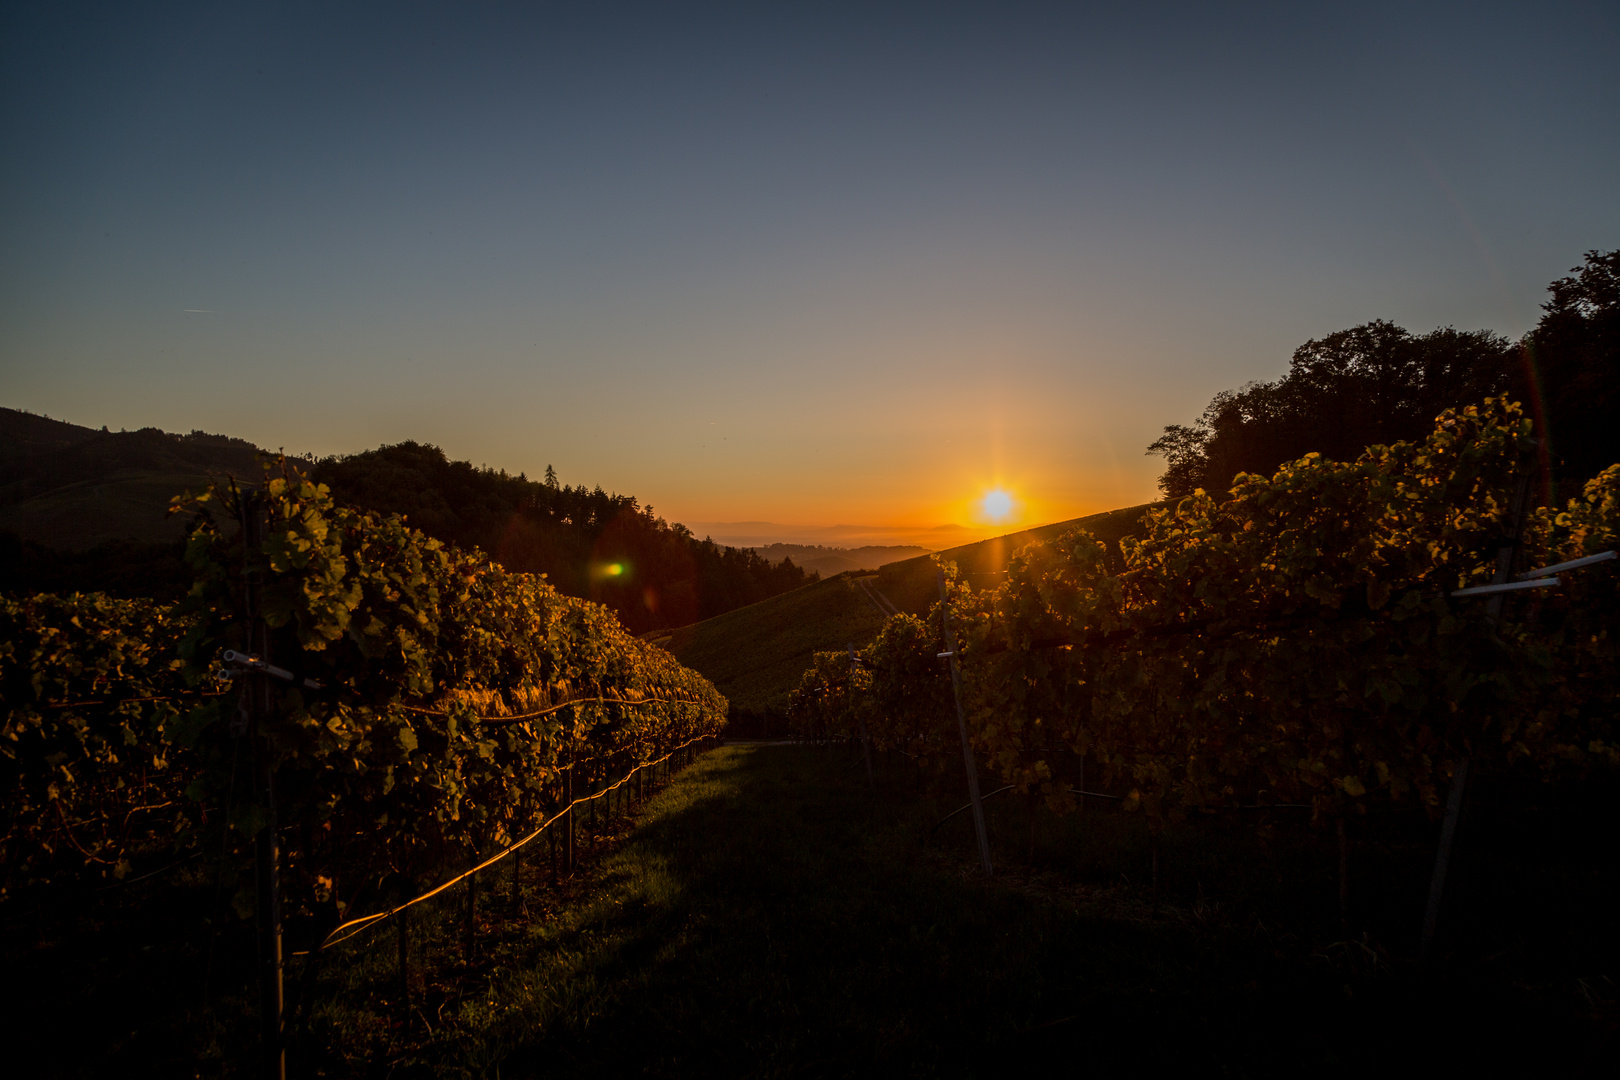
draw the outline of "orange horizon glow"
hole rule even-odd
[[[1064,484],[1044,484],[1018,480],[982,480],[954,486],[955,493],[925,490],[922,483],[907,485],[914,497],[903,502],[885,498],[882,489],[866,497],[818,497],[810,492],[797,499],[752,500],[741,506],[732,501],[692,500],[693,507],[658,505],[655,512],[673,522],[764,522],[808,528],[854,526],[907,532],[953,528],[990,536],[1149,502],[1158,497],[1151,480],[1129,484],[1096,483],[1089,476]]]
[[[1012,469],[975,477],[956,476],[954,483],[937,468],[928,468],[919,479],[934,488],[954,487],[955,492],[929,491],[923,483],[899,484],[912,498],[909,506],[882,498],[890,483],[875,482],[863,499],[844,489],[839,498],[829,491],[806,492],[797,499],[754,505],[739,513],[733,504],[712,515],[674,513],[666,519],[680,522],[723,543],[753,545],[776,542],[818,544],[830,547],[856,547],[868,545],[914,545],[940,550],[1150,501],[1154,496],[1138,481],[1122,484],[1099,483],[1087,474],[1059,483],[1041,481],[1032,473]]]
[[[776,497],[738,505],[738,501],[701,498],[687,502],[674,497],[656,509],[662,517],[720,536],[722,531],[711,526],[736,525],[735,535],[768,531],[748,528],[749,524],[779,526],[785,531],[845,530],[865,536],[887,536],[890,543],[935,543],[950,546],[1152,501],[1157,495],[1148,476],[1122,475],[1106,466],[1059,477],[1042,476],[1033,469],[1004,468],[993,471],[944,470],[929,462],[915,472],[902,466],[886,474],[871,475],[853,491],[847,477],[831,477],[800,492],[772,492]],[[820,542],[837,547],[832,537]]]

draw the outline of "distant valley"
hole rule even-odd
[[[881,545],[869,545],[853,548],[818,545],[775,543],[750,549],[773,565],[789,558],[803,570],[819,572],[822,577],[831,577],[847,571],[875,570],[886,564],[928,554],[931,549],[916,545],[885,546]]]
[[[998,533],[996,528],[971,528],[958,524],[926,526],[867,524],[808,525],[761,521],[689,521],[684,523],[697,534],[711,537],[718,543],[741,548],[761,548],[774,545],[855,549],[866,547],[914,547],[922,551],[938,551],[987,538]]]

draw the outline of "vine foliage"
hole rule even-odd
[[[726,701],[705,679],[628,633],[608,608],[559,594],[540,577],[507,572],[480,553],[451,549],[392,518],[335,505],[327,490],[281,464],[251,493],[227,483],[176,500],[177,511],[194,515],[186,556],[195,578],[188,597],[174,608],[96,596],[6,601],[0,619],[9,620],[0,672],[6,705],[6,880],[10,886],[78,872],[87,857],[126,870],[129,852],[165,830],[179,845],[237,852],[267,817],[249,783],[239,676],[220,663],[227,650],[256,656],[292,673],[291,680],[272,680],[271,709],[260,730],[272,761],[290,910],[342,912],[363,892],[403,887],[508,839],[557,799],[561,773],[643,762],[724,725]],[[154,832],[122,834],[85,849],[75,867],[55,858],[65,840],[53,820],[80,821],[131,809],[137,778],[157,775],[170,811]],[[258,612],[266,628],[261,650],[249,649],[246,581],[257,581]],[[248,548],[240,524],[251,498],[267,517],[262,543]]]
[[[949,609],[960,639],[970,733],[976,751],[999,774],[1062,813],[1073,808],[1079,763],[1092,762],[1132,809],[1160,823],[1240,804],[1307,803],[1325,818],[1364,813],[1375,804],[1418,804],[1434,813],[1462,760],[1550,769],[1620,762],[1614,729],[1616,584],[1611,570],[1576,571],[1553,593],[1520,594],[1493,620],[1481,600],[1450,597],[1452,590],[1490,582],[1498,550],[1514,540],[1511,508],[1517,479],[1535,453],[1528,419],[1506,398],[1443,414],[1427,440],[1374,446],[1347,464],[1309,455],[1266,477],[1243,473],[1221,500],[1200,491],[1146,514],[1143,536],[1125,540],[1117,557],[1081,530],[1017,553],[1000,588],[976,593],[953,587]],[[853,734],[858,709],[880,745],[928,747],[937,759],[954,736],[936,607],[928,621],[897,616],[860,657],[872,674],[855,682],[819,658],[794,695],[796,714]],[[1589,481],[1579,499],[1534,512],[1522,529],[1518,569],[1550,564],[1614,548],[1620,526],[1620,465]]]

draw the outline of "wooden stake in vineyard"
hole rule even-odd
[[[1514,591],[1561,586],[1561,579],[1554,575],[1616,560],[1620,554],[1612,550],[1509,576],[1513,548],[1505,547],[1498,557],[1498,565],[1492,585],[1456,590],[1451,597],[1491,596],[1485,617],[1493,624],[1498,620],[1506,593]],[[1462,811],[1465,788],[1470,762],[1466,756],[1458,765],[1449,795],[1434,867],[1423,927],[1420,961],[1426,963],[1431,951],[1457,828]],[[1525,486],[1521,486],[1517,520],[1523,519]]]
[[[939,654],[939,658],[948,658],[967,780],[982,868],[987,877],[993,873],[976,767],[969,741],[961,695],[960,675],[956,645],[950,622],[949,600],[944,572],[940,567],[938,577],[941,601],[942,639],[947,651]]]
[[[864,712],[856,709],[857,719],[865,762],[865,767],[869,785],[869,789],[875,789],[875,781],[869,740]],[[850,669],[851,691],[853,691],[853,683],[858,667],[855,645],[851,641],[848,645],[850,661]]]
[[[1457,765],[1449,794],[1426,907],[1420,949],[1420,963],[1426,964],[1430,956],[1458,823],[1461,813],[1470,761],[1466,756]],[[1497,552],[1492,586],[1498,589],[1509,583],[1513,562],[1520,542],[1530,494],[1530,471],[1525,462],[1521,467],[1507,528]],[[1499,619],[1505,597],[1501,591],[1490,593],[1485,617],[1494,629]]]
[[[259,832],[254,837],[262,1055],[264,1075],[279,1080],[285,1079],[283,950],[276,811],[273,784],[273,751],[264,728],[271,720],[269,631],[260,614],[261,571],[251,565],[262,548],[267,510],[261,492],[246,493],[241,501],[244,554],[250,565],[246,575],[246,611],[249,621],[243,692],[253,766],[255,797],[261,815]]]
[[[1522,465],[1507,530],[1498,549],[1492,585],[1454,591],[1452,597],[1488,595],[1485,617],[1494,630],[1500,618],[1507,592],[1531,588],[1557,587],[1560,583],[1556,573],[1600,562],[1613,557],[1613,553],[1606,553],[1516,575],[1512,573],[1514,559],[1521,542],[1524,523],[1529,507],[1531,472],[1527,462]],[[1433,871],[1421,938],[1420,961],[1426,964],[1431,953],[1457,829],[1463,806],[1470,761],[1466,756],[1458,764],[1449,794]]]
[[[563,824],[563,867],[565,875],[572,875],[575,859],[575,816],[572,804],[574,797],[574,769],[571,763],[564,771],[563,794],[562,799],[566,808]]]

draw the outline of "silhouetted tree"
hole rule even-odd
[[[1516,381],[1518,391],[1541,411],[1553,474],[1566,494],[1603,468],[1620,460],[1620,315],[1620,250],[1603,253],[1593,250],[1586,253],[1585,262],[1548,287],[1552,297],[1543,304],[1544,315],[1524,342],[1524,364]]]
[[[1314,451],[1338,460],[1355,458],[1365,446],[1422,436],[1442,409],[1506,391],[1511,386],[1517,351],[1504,337],[1487,331],[1462,332],[1447,327],[1420,337],[1381,319],[1308,342],[1295,351],[1287,374],[1273,383],[1257,382],[1217,394],[1194,425],[1170,425],[1148,450],[1168,459],[1159,487],[1169,497],[1183,496],[1199,488],[1220,493],[1240,471],[1270,474],[1282,463]]]
[[[1237,472],[1270,473],[1283,463],[1313,451],[1335,459],[1354,459],[1366,445],[1420,437],[1438,412],[1506,391],[1529,407],[1547,444],[1547,462],[1557,498],[1572,495],[1585,480],[1620,458],[1620,252],[1591,250],[1569,276],[1551,282],[1541,321],[1515,346],[1491,332],[1444,329],[1417,338],[1389,322],[1377,321],[1306,343],[1295,352],[1288,373],[1273,383],[1258,382],[1217,394],[1194,425],[1169,425],[1147,451],[1167,458],[1159,487],[1173,498],[1203,488],[1216,494],[1226,490]]]

